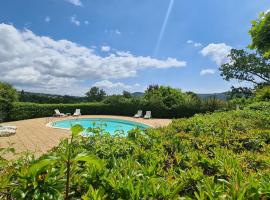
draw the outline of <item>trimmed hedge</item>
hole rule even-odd
[[[31,103],[15,102],[17,103],[13,103],[13,105],[10,111],[9,116],[9,120],[11,121],[27,119],[53,116],[54,112],[55,109],[59,109],[61,113],[69,113],[73,114],[76,108],[77,109],[81,109],[82,116],[83,115],[100,115],[104,114],[111,115],[130,115],[134,114],[134,110],[137,110],[134,108],[132,108],[128,105],[126,105],[122,104],[120,108],[120,106],[112,106],[108,104],[100,103],[92,103],[70,104],[41,104]]]
[[[76,109],[81,109],[82,115],[113,115],[132,116],[139,110],[147,111],[151,109],[153,118],[177,118],[190,117],[197,113],[201,113],[212,112],[219,109],[226,107],[226,104],[217,100],[213,99],[209,99],[197,104],[193,102],[187,102],[182,104],[176,105],[171,108],[164,107],[160,102],[151,102],[136,100],[128,100],[120,101],[118,100],[110,102],[95,102],[75,104],[42,104],[23,102],[14,102],[8,112],[8,121],[12,121],[35,118],[53,116],[55,109],[59,109],[61,113],[69,113],[73,114]]]
[[[136,103],[126,102],[121,103],[112,105],[113,104],[97,103],[92,103],[70,104],[43,104],[31,103],[17,102],[13,103],[12,107],[9,112],[9,116],[8,121],[13,121],[27,119],[43,117],[48,117],[53,115],[55,109],[59,109],[63,113],[69,113],[73,114],[76,109],[81,109],[82,115],[112,115],[133,116],[137,111],[137,110],[141,109],[145,112],[147,110],[152,110],[152,116],[156,118],[172,118],[189,117],[195,115],[193,114],[204,112],[193,107],[180,106],[172,109],[167,109],[153,105],[140,105],[140,103]]]

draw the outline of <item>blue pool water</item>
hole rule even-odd
[[[122,132],[126,134],[131,130],[137,128],[144,130],[145,129],[150,127],[146,125],[141,123],[128,121],[124,120],[115,119],[101,118],[89,118],[87,119],[71,119],[67,120],[59,121],[52,123],[52,126],[58,128],[63,128],[70,129],[72,125],[73,126],[78,124],[82,126],[84,129],[91,128],[100,128],[102,129],[104,133],[109,133],[112,135]]]

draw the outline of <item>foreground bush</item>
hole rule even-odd
[[[60,145],[51,152],[38,159],[27,156],[12,163],[6,161],[2,159],[0,163],[0,181],[2,198],[6,197],[18,199],[270,199],[270,189],[269,185],[270,179],[270,108],[259,110],[250,109],[258,104],[242,110],[223,112],[217,112],[212,114],[198,115],[188,119],[174,120],[172,124],[165,128],[155,129],[150,129],[143,133],[138,130],[129,131],[128,137],[124,137],[120,134],[113,137],[99,129],[90,130],[96,134],[88,137],[81,137],[76,134],[80,131],[80,127],[73,127],[72,140],[63,140]]]

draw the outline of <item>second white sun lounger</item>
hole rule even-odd
[[[61,112],[57,109],[53,110],[55,111],[55,116],[60,117],[62,117],[67,116],[63,113],[59,113]]]
[[[151,111],[146,111],[146,113],[144,117],[145,119],[149,119],[153,116],[151,116]]]
[[[143,110],[138,110],[138,111],[134,116],[135,118],[139,118],[143,116],[142,111]]]
[[[80,116],[81,114],[81,113],[80,109],[76,109],[73,115],[74,116]]]

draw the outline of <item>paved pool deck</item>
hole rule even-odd
[[[17,126],[17,130],[15,135],[10,136],[6,137],[0,137],[0,148],[4,148],[9,146],[13,147],[18,155],[15,155],[15,157],[24,152],[29,152],[33,153],[37,157],[47,152],[59,144],[60,140],[64,138],[68,138],[70,135],[70,131],[62,129],[53,128],[46,126],[48,123],[61,120],[69,119],[73,119],[74,117],[51,117],[47,118],[40,118],[24,120],[5,123],[2,124],[13,125]],[[127,120],[137,122],[143,123],[155,128],[167,126],[171,121],[170,119],[146,119],[129,117],[121,116],[99,115],[83,115],[78,118],[107,118]],[[14,155],[8,155],[8,159],[14,158]]]

